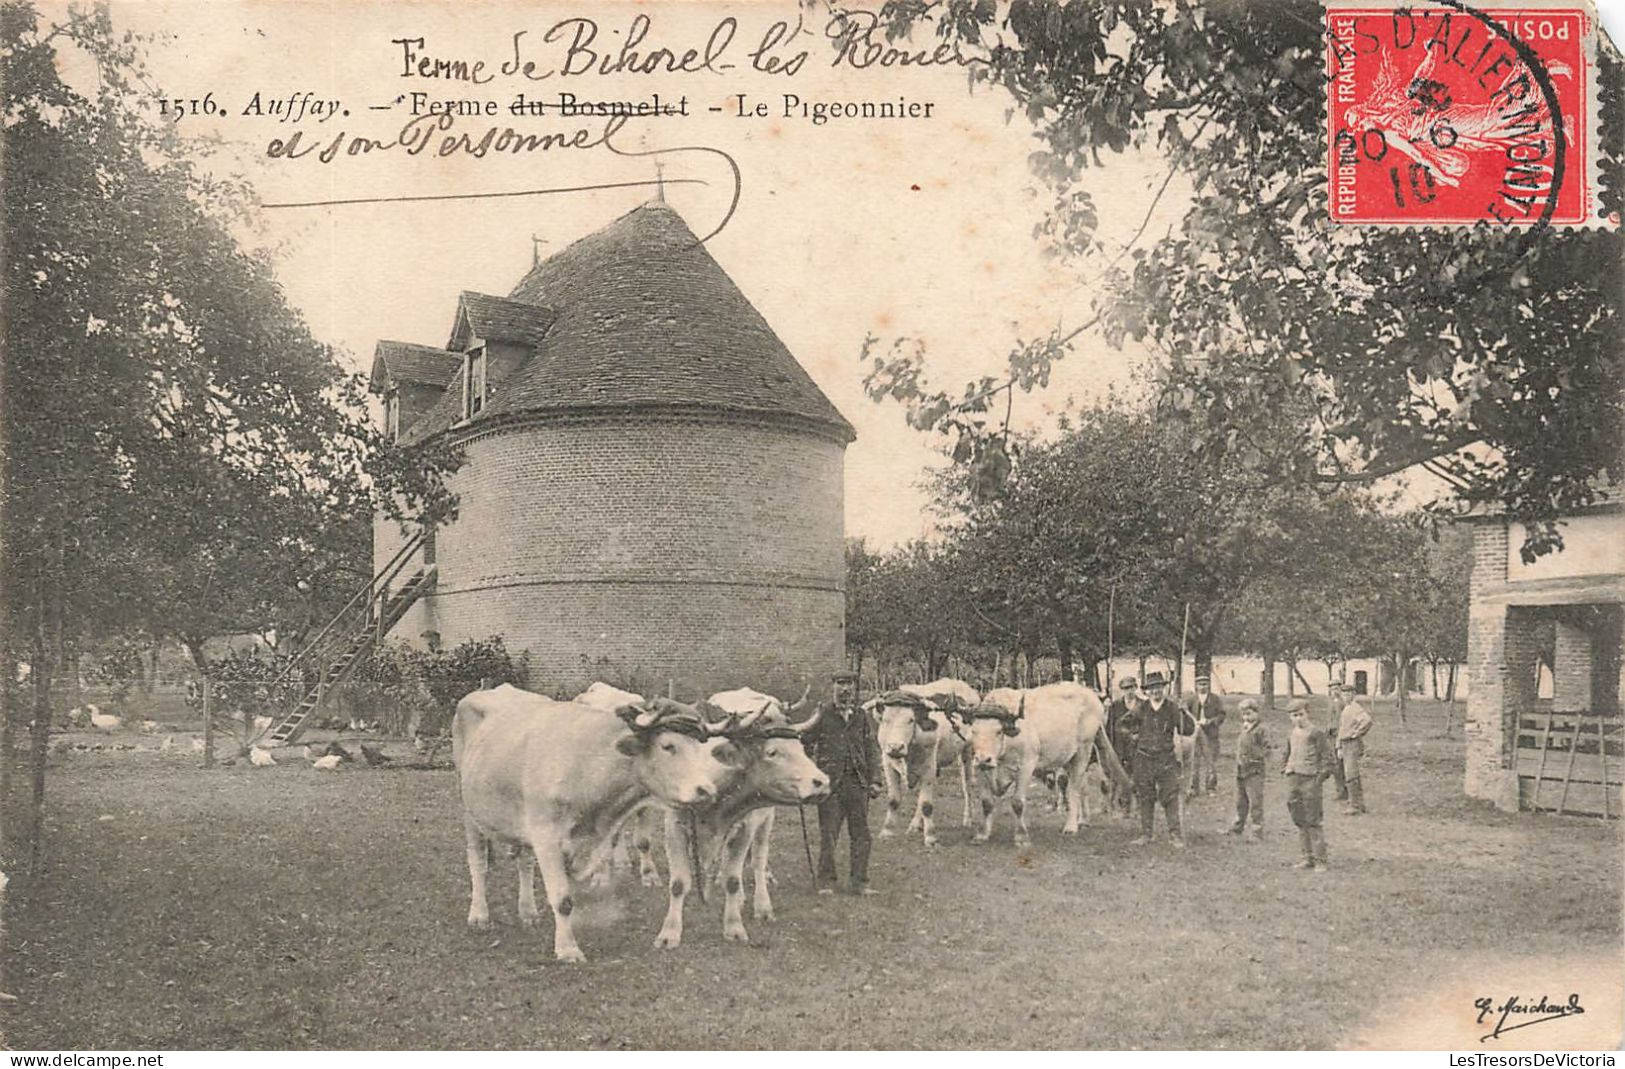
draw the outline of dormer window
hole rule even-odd
[[[486,348],[482,345],[468,351],[464,372],[464,418],[471,418],[482,411],[486,388]]]

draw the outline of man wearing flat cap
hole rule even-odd
[[[1221,699],[1211,693],[1211,679],[1206,673],[1195,676],[1195,693],[1186,699],[1186,709],[1195,724],[1194,764],[1189,781],[1189,794],[1204,788],[1208,794],[1216,794],[1218,781],[1219,733],[1227,714]]]
[[[1119,697],[1111,700],[1106,709],[1107,719],[1107,736],[1126,771],[1133,778],[1133,753],[1135,742],[1134,709],[1138,700],[1138,680],[1131,676],[1119,681]],[[1114,798],[1120,797],[1121,810],[1127,814],[1132,808],[1131,794],[1126,791],[1120,793],[1114,785],[1113,792]]]
[[[1361,775],[1361,762],[1364,746],[1364,738],[1373,725],[1372,716],[1357,702],[1354,688],[1345,682],[1333,683],[1332,694],[1333,708],[1337,715],[1335,745],[1336,756],[1340,770],[1340,785],[1346,787],[1347,813],[1353,815],[1366,813]]]
[[[1286,742],[1282,771],[1288,780],[1287,806],[1294,823],[1299,829],[1303,858],[1295,867],[1306,870],[1324,870],[1328,864],[1326,843],[1322,826],[1323,814],[1322,790],[1325,779],[1331,775],[1334,760],[1331,741],[1326,732],[1310,721],[1307,702],[1296,698],[1288,707],[1292,726]]]
[[[880,792],[878,745],[868,717],[858,707],[856,677],[847,671],[833,675],[833,701],[804,739],[807,754],[830,779],[830,795],[818,805],[820,847],[817,871],[818,894],[833,893],[836,883],[835,851],[843,822],[848,828],[850,855],[849,886],[853,894],[873,894],[866,877],[872,838],[868,826],[868,802]]]
[[[1133,845],[1148,845],[1152,839],[1156,806],[1160,802],[1164,811],[1172,844],[1177,850],[1184,847],[1180,814],[1180,768],[1175,753],[1175,735],[1179,733],[1185,715],[1177,704],[1166,698],[1166,680],[1161,673],[1154,672],[1147,675],[1140,685],[1145,698],[1134,707],[1137,735],[1134,753],[1134,784],[1139,810],[1142,835],[1133,841]]]

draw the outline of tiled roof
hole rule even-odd
[[[448,348],[461,348],[467,344],[462,329],[465,320],[472,335],[486,341],[513,342],[533,347],[538,345],[556,317],[553,311],[536,303],[527,303],[464,290],[459,296],[459,313]]]
[[[535,354],[494,387],[480,419],[548,409],[651,407],[706,408],[769,416],[792,416],[828,427],[849,441],[855,434],[844,419],[674,210],[662,202],[649,202],[535,265],[500,307],[530,307],[555,317],[545,329]],[[454,380],[434,409],[414,424],[405,439],[419,441],[452,425],[461,415],[460,381]],[[482,302],[502,300],[464,293],[461,308],[491,319],[494,309]]]
[[[398,341],[381,340],[376,344],[369,389],[375,392],[382,392],[388,384],[420,384],[444,388],[455,378],[463,358],[461,354],[433,347]]]

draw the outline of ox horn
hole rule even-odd
[[[786,729],[797,735],[802,735],[816,725],[824,713],[824,706],[816,707],[811,716],[805,720],[798,723],[790,723]]]
[[[737,724],[737,730],[743,731],[752,728],[777,702],[769,701],[760,708],[751,712],[744,714]]]
[[[708,735],[723,735],[733,730],[737,717],[713,705],[703,698],[696,703],[696,709],[700,716],[705,730]],[[721,718],[713,720],[713,714],[718,714]]]
[[[649,706],[642,707],[634,706],[630,707],[638,710],[632,721],[632,727],[636,730],[646,730],[656,723],[662,715],[662,710],[651,702]]]
[[[804,687],[803,695],[793,704],[786,709],[786,713],[794,713],[798,712],[804,708],[808,700],[810,693],[810,683]]]
[[[1018,702],[1018,709],[1015,715],[1016,719],[1022,719],[1024,716],[1025,698],[1025,694],[1022,694]]]

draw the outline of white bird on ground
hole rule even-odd
[[[150,719],[146,719],[141,722],[141,728],[143,732],[152,733],[156,731],[159,725],[155,720]]]
[[[326,756],[319,758],[313,762],[313,767],[318,770],[329,771],[337,771],[341,758],[335,754],[331,754]]]
[[[191,748],[193,752],[203,752],[205,748],[205,741],[201,738],[192,738]]]
[[[313,763],[316,759],[316,755],[310,746],[307,744],[302,747],[301,753],[304,760]]]
[[[123,722],[121,717],[92,711],[90,715],[90,722],[93,727],[105,731],[113,731],[120,727]]]
[[[253,719],[253,724],[256,731],[263,731],[271,725],[272,721],[272,717],[268,716],[258,716]]]
[[[276,764],[274,757],[267,751],[256,746],[251,748],[249,756],[251,765],[255,767],[268,767]]]
[[[174,739],[173,735],[167,735],[160,747],[160,752],[169,752],[173,750]]]

